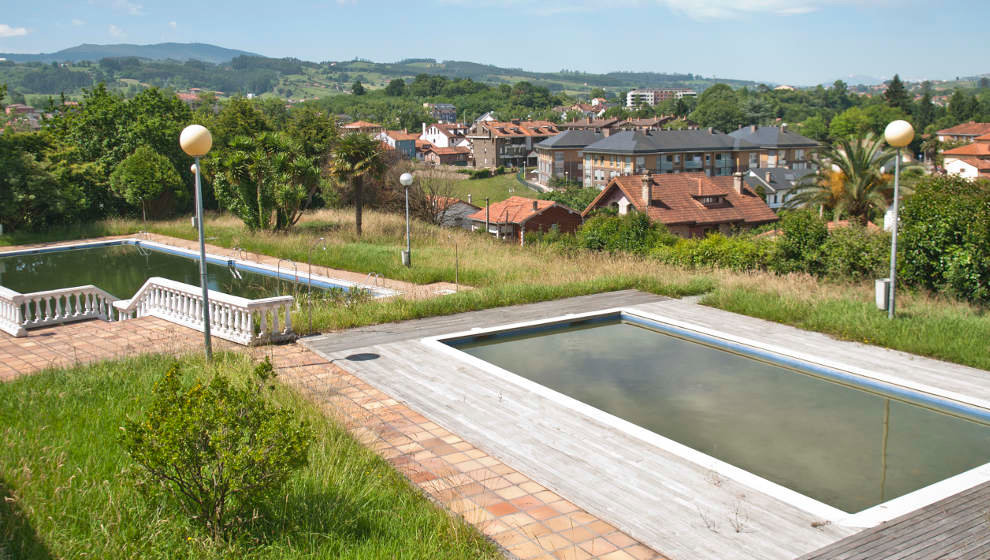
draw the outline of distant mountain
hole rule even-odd
[[[0,53],[0,57],[15,62],[60,62],[97,61],[104,58],[133,57],[154,60],[163,60],[170,59],[182,61],[193,59],[216,64],[225,63],[240,55],[261,56],[254,53],[199,43],[161,43],[148,45],[122,44],[99,45],[95,44],[84,44],[52,53],[30,54]]]

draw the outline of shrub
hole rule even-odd
[[[110,185],[112,190],[132,205],[140,206],[143,220],[147,221],[147,204],[167,192],[185,194],[182,190],[183,183],[172,162],[149,146],[141,145],[130,155],[118,164],[110,176]]]
[[[598,195],[601,192],[594,188],[585,188],[577,184],[571,183],[564,187],[542,194],[540,198],[554,201],[580,212],[584,210]]]
[[[834,230],[822,246],[822,255],[824,274],[835,279],[863,280],[861,279],[885,277],[889,266],[890,237],[884,233],[874,233],[861,226],[852,225]]]
[[[701,267],[715,267],[736,270],[755,270],[766,269],[774,259],[775,251],[775,242],[768,240],[763,240],[750,237],[726,237],[720,234],[711,234],[702,239],[682,239],[670,246],[660,245],[653,249],[650,255],[664,263],[694,268]]]
[[[491,170],[486,168],[484,169],[476,170],[469,172],[470,179],[482,179],[487,178],[492,176]]]
[[[677,238],[668,232],[664,225],[652,222],[644,213],[635,212],[621,216],[599,213],[584,223],[578,235],[581,246],[589,249],[610,251],[611,252],[620,251],[643,254],[659,243],[673,243]]]
[[[784,213],[781,217],[780,226],[783,234],[777,243],[778,249],[775,260],[772,264],[774,271],[782,273],[801,271],[819,275],[822,269],[821,256],[821,250],[828,236],[828,231],[825,221],[808,210],[799,210]]]
[[[206,385],[200,382],[184,388],[177,365],[173,365],[154,386],[154,400],[147,417],[140,421],[128,421],[123,428],[122,445],[141,468],[136,473],[139,486],[152,491],[162,491],[173,497],[194,520],[203,525],[214,540],[229,539],[232,530],[247,521],[268,496],[283,485],[293,471],[306,465],[312,434],[308,425],[295,419],[291,411],[273,406],[265,398],[264,389],[270,389],[274,373],[271,363],[267,359],[254,369],[255,387],[235,387],[227,377],[218,374]]]
[[[915,194],[906,200],[900,214],[901,224],[898,244],[900,269],[898,274],[907,282],[933,290],[945,290],[965,300],[982,303],[990,303],[990,182],[981,180],[973,181],[957,177],[932,176],[920,181],[915,190]]]

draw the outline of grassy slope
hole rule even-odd
[[[423,284],[440,281],[453,282],[455,277],[454,246],[457,250],[459,281],[477,289],[441,298],[419,301],[363,302],[352,305],[318,306],[313,311],[314,330],[328,330],[629,288],[674,296],[708,293],[705,304],[804,328],[990,370],[990,316],[983,309],[908,290],[898,292],[899,318],[894,324],[886,321],[884,313],[873,308],[872,282],[834,284],[799,275],[780,277],[765,273],[741,273],[723,270],[686,270],[638,257],[532,247],[523,248],[460,230],[445,230],[413,222],[413,267],[405,268],[398,260],[404,244],[404,222],[401,216],[367,212],[364,219],[365,235],[359,239],[353,235],[353,213],[346,209],[319,212],[308,219],[331,228],[318,234],[304,222],[298,230],[288,235],[249,234],[236,219],[225,217],[209,220],[206,228],[212,244],[239,247],[304,263],[314,236],[327,236],[328,250],[314,252],[315,263],[365,273],[376,272],[388,277]],[[40,239],[65,239],[148,229],[172,236],[195,239],[187,219],[147,224],[118,220],[43,234],[0,236],[0,244],[24,243]],[[307,325],[305,312],[300,311],[293,324],[301,329]]]
[[[478,206],[483,206],[485,197],[488,197],[491,203],[497,202],[515,195],[531,197],[535,198],[539,194],[519,183],[514,173],[510,173],[484,179],[462,180],[453,183],[453,195],[466,200],[470,192],[472,196],[472,202]]]
[[[244,542],[217,550],[204,538],[202,530],[188,523],[173,503],[158,500],[146,501],[128,481],[127,472],[133,463],[116,442],[124,417],[138,417],[149,402],[151,385],[161,376],[171,358],[154,356],[43,373],[0,385],[0,556],[28,560],[54,558],[225,558],[264,559],[497,558],[497,552],[476,532],[435,507],[384,461],[355,441],[347,432],[289,390],[280,387],[272,398],[306,416],[317,436],[308,467],[293,477],[281,493],[265,522],[258,522],[246,532]],[[249,366],[246,356],[222,355],[215,364],[233,377],[242,376]],[[198,357],[183,360],[188,377],[204,368]]]

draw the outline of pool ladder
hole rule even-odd
[[[365,284],[372,285],[377,287],[383,285],[384,280],[382,275],[376,272],[372,272],[368,274]]]

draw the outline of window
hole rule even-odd
[[[759,154],[755,153],[749,153],[749,168],[757,168],[759,165]]]
[[[704,156],[705,163],[708,164],[711,162],[711,154],[706,153]]]
[[[636,164],[637,168],[641,168],[645,166],[645,157],[637,157],[636,160]]]
[[[795,159],[798,160],[803,160],[804,158],[804,150],[800,149],[796,150],[795,151]]]

